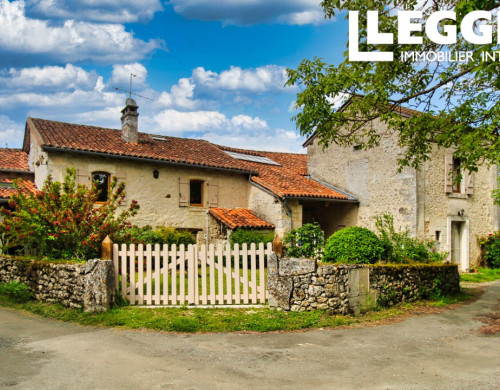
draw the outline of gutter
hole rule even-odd
[[[236,173],[254,175],[258,175],[257,172],[248,171],[244,170],[240,170],[232,168],[214,167],[205,165],[201,165],[189,163],[175,162],[171,161],[140,157],[117,155],[109,153],[99,152],[61,148],[49,146],[42,146],[42,150],[49,152],[55,152],[79,154],[97,156],[101,157],[112,158],[142,162],[154,163],[168,165],[173,165],[193,168],[208,169]]]
[[[13,173],[31,174],[33,174],[34,176],[34,171],[19,170],[15,169],[6,169],[0,168],[0,172]]]

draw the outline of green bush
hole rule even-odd
[[[355,264],[361,264],[374,263],[381,259],[384,251],[380,241],[374,233],[368,229],[359,227],[350,227],[338,231],[328,238],[326,242],[325,251],[323,261],[328,262],[333,262]]]
[[[120,234],[116,236],[114,241],[119,244],[159,244],[161,245],[166,244],[170,246],[174,244],[178,246],[182,244],[186,246],[190,244],[195,244],[196,242],[194,235],[190,232],[185,230],[178,230],[174,228],[162,227],[158,227],[154,228],[148,225],[143,227],[130,227],[123,230]]]
[[[378,232],[379,239],[384,250],[383,259],[390,263],[424,263],[443,262],[447,257],[448,253],[440,253],[436,251],[435,242],[426,240],[420,240],[416,238],[410,237],[410,231],[407,229],[403,231],[397,232],[394,226],[394,220],[391,215],[385,214],[376,218],[376,225]]]
[[[30,288],[25,284],[18,282],[11,282],[6,284],[0,284],[0,294],[9,296],[13,300],[18,303],[22,303],[26,302],[32,298],[32,294]]]
[[[317,258],[321,257],[324,247],[324,233],[318,224],[308,223],[297,229],[292,230],[284,239],[284,243],[286,246],[286,254],[290,257],[296,257]]]
[[[239,228],[234,230],[230,236],[230,241],[231,245],[237,244],[241,244],[245,243],[249,245],[249,244],[254,243],[258,246],[259,243],[263,243],[266,244],[273,241],[274,237],[274,232],[270,231],[264,231],[248,229]]]
[[[96,204],[99,192],[95,184],[90,188],[76,184],[76,172],[74,168],[66,170],[66,174],[62,183],[55,181],[49,175],[42,189],[34,194],[28,194],[15,183],[16,191],[9,201],[10,209],[1,209],[3,220],[0,227],[4,251],[10,254],[20,254],[53,259],[66,259],[75,258],[83,260],[97,257],[100,252],[102,240],[108,235],[113,239],[114,234],[125,227],[129,218],[137,213],[139,206],[134,199],[128,208],[118,213],[118,208],[125,196],[125,185],[114,178],[110,184],[108,201]]]
[[[484,260],[486,264],[489,268],[500,268],[500,231],[495,232],[497,233],[490,234],[486,237],[479,237],[478,241],[482,251],[482,255]]]

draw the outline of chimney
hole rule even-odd
[[[139,113],[137,112],[138,108],[137,103],[130,97],[126,99],[126,103],[125,108],[121,111],[122,113],[121,121],[122,125],[122,137],[126,142],[131,143],[138,143],[138,119]]]

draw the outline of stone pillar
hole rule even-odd
[[[114,275],[113,264],[111,260],[88,260],[83,271],[84,280],[83,309],[86,312],[100,312],[108,310],[113,305],[115,300]]]

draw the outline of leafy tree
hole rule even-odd
[[[1,212],[4,218],[0,226],[0,232],[5,249],[11,252],[18,252],[33,256],[65,259],[72,258],[87,259],[95,257],[99,254],[102,241],[109,234],[112,238],[122,229],[126,227],[128,218],[136,214],[139,208],[137,201],[132,201],[129,207],[120,213],[115,213],[125,196],[125,185],[117,182],[116,177],[111,181],[108,201],[96,204],[99,193],[95,184],[91,188],[76,184],[76,169],[67,169],[66,174],[62,183],[54,181],[50,175],[45,182],[41,191],[34,194],[27,194],[16,182],[17,193],[12,196],[9,202],[10,210],[4,208]]]
[[[491,44],[471,44],[464,39],[460,29],[460,24],[466,14],[474,10],[492,10],[494,15],[500,6],[499,2],[488,0],[435,0],[431,1],[407,0],[384,1],[380,0],[323,0],[321,4],[327,18],[340,17],[346,10],[359,11],[359,51],[391,51],[395,54],[393,62],[349,62],[347,50],[343,61],[337,66],[327,64],[319,58],[304,59],[296,70],[288,69],[288,85],[299,84],[305,88],[297,95],[296,107],[301,110],[294,118],[302,135],[308,136],[316,133],[320,143],[325,147],[332,143],[343,145],[360,145],[363,149],[378,146],[382,135],[369,124],[375,119],[387,124],[389,131],[396,134],[404,151],[399,157],[400,170],[404,165],[419,168],[423,162],[429,159],[433,146],[455,149],[454,156],[461,159],[463,166],[472,171],[477,171],[479,165],[500,164],[500,61],[483,61],[482,52],[492,53],[500,48],[495,36]],[[453,9],[456,13],[456,21],[444,20],[441,25],[457,25],[457,41],[453,44],[434,43],[423,33],[412,33],[424,37],[420,45],[398,44],[397,13],[395,8],[402,10],[422,10],[424,21],[433,11]],[[412,58],[404,58],[400,54],[407,51],[428,52],[471,52],[473,60],[468,62],[412,62]],[[395,44],[373,45],[367,43],[367,10],[379,11],[379,31],[393,33]],[[423,114],[405,118],[398,114],[398,108],[402,105],[419,110]],[[338,111],[338,98],[349,98],[349,103]],[[484,21],[496,31],[496,16],[490,21]],[[496,191],[496,200],[500,203],[500,192]]]

